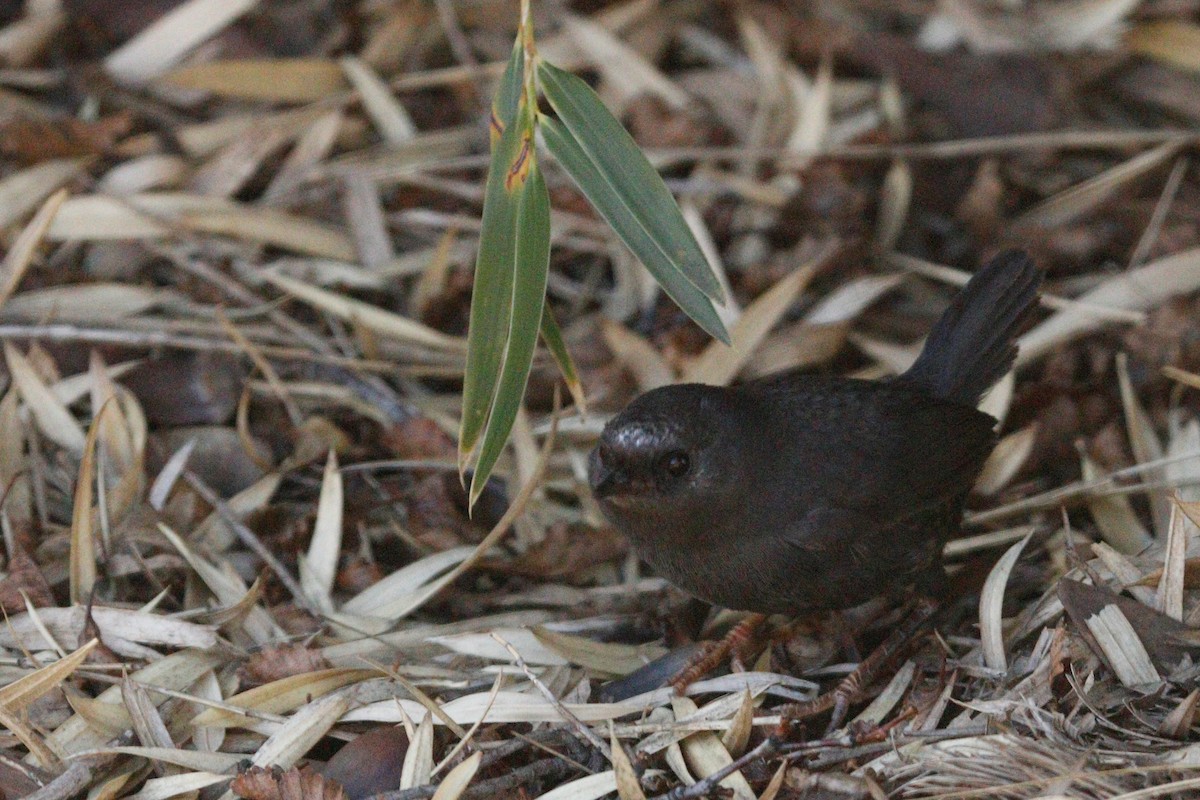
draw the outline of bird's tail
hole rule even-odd
[[[1010,250],[997,255],[974,275],[933,327],[916,362],[897,380],[940,398],[974,406],[984,393],[1012,367],[1017,351],[1014,341],[1029,313],[1036,306],[1042,273],[1024,251]]]

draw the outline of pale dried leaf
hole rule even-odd
[[[70,413],[45,385],[28,360],[10,343],[4,342],[4,350],[7,364],[15,386],[31,412],[40,430],[51,440],[75,456],[82,457],[87,438],[79,424]]]
[[[469,785],[479,767],[483,752],[476,752],[450,771],[439,785],[431,800],[458,800]]]
[[[1086,623],[1109,664],[1123,685],[1131,688],[1159,683],[1161,679],[1142,642],[1128,620],[1117,606],[1109,605],[1087,619]]]
[[[259,3],[255,0],[188,0],[156,20],[119,48],[108,55],[104,61],[105,70],[117,81],[134,85],[142,84],[156,77],[178,62],[198,45],[216,34]]]
[[[1012,570],[1032,535],[1032,531],[1019,542],[1010,547],[992,569],[981,592],[979,607],[980,623],[980,633],[984,662],[990,669],[1005,672],[1008,667],[1003,628],[1003,602],[1005,589]]]

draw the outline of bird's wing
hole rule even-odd
[[[773,592],[790,597],[793,606],[848,608],[879,595],[919,581],[932,570],[940,570],[941,538],[934,533],[935,526],[881,525],[877,519],[854,510],[822,506],[811,510],[794,525],[777,533],[791,555],[776,560],[788,568],[775,577]],[[916,516],[908,522],[921,522]]]
[[[779,495],[780,506],[807,509],[823,506],[854,510],[883,523],[967,493],[994,444],[993,418],[968,406],[931,397],[923,393],[883,383],[845,380],[825,383],[802,382],[767,387],[749,424],[772,432],[776,447],[756,461],[757,479],[782,483],[778,475],[786,475],[790,488]]]

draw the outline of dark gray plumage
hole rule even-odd
[[[726,607],[768,613],[839,609],[915,584],[928,594],[944,580],[940,553],[945,542],[960,526],[964,500],[995,443],[994,419],[974,407],[980,397],[1011,367],[1016,351],[1013,341],[1037,300],[1041,274],[1024,253],[1006,252],[993,259],[971,279],[933,328],[917,361],[905,374],[887,383],[786,373],[730,388],[689,384],[664,387],[642,395],[608,423],[589,462],[589,480],[606,516],[629,537],[639,554],[661,574],[695,596]]]

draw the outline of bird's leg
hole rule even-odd
[[[939,603],[933,599],[922,597],[917,602],[912,611],[899,626],[893,629],[882,643],[831,691],[821,695],[811,701],[784,706],[780,711],[782,727],[789,728],[796,722],[828,710],[832,712],[827,734],[840,728],[844,722],[850,706],[872,682],[883,668],[906,646],[932,617],[939,607]]]
[[[681,671],[669,682],[679,695],[684,693],[690,684],[703,677],[720,665],[725,658],[732,653],[735,660],[739,662],[745,657],[754,634],[767,618],[765,614],[754,613],[739,622],[720,641],[708,643],[696,656],[689,665]]]

